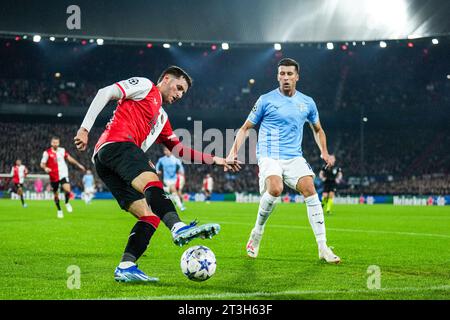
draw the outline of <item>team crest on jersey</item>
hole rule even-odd
[[[298,106],[301,112],[305,112],[307,111],[307,107],[305,103],[302,102],[298,104]]]
[[[139,83],[139,79],[135,78],[130,78],[128,81],[130,85],[137,85]]]

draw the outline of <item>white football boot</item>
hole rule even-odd
[[[341,260],[338,256],[334,254],[330,247],[327,247],[323,249],[319,249],[319,259],[324,260],[328,263],[337,264],[338,264],[342,261]]]
[[[64,216],[62,210],[58,210],[57,213],[57,218],[64,218]]]
[[[65,205],[67,210],[67,212],[72,213],[73,211],[73,209],[70,203],[66,203]]]
[[[247,255],[252,258],[256,258],[258,255],[260,243],[263,234],[261,233],[256,232],[255,229],[252,229],[250,237],[246,246]]]

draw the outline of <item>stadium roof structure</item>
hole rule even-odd
[[[214,0],[161,1],[143,0],[125,1],[89,0],[76,0],[79,11],[79,29],[69,29],[67,22],[75,11],[67,9],[74,3],[64,0],[29,1],[23,0],[3,2],[0,14],[0,34],[6,35],[25,34],[37,34],[50,36],[87,37],[128,41],[178,41],[207,42],[216,41],[232,43],[309,42],[344,41],[361,41],[415,38],[444,35],[450,35],[450,1],[444,0],[257,0]]]

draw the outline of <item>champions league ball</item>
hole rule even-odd
[[[204,281],[210,278],[215,273],[216,267],[216,259],[214,253],[207,247],[199,245],[191,247],[186,250],[181,257],[181,269],[184,275],[189,279],[195,281]]]

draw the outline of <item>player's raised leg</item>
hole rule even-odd
[[[297,191],[303,194],[307,208],[308,218],[316,239],[318,246],[319,254],[319,258],[323,259],[329,263],[339,263],[340,259],[327,245],[325,224],[323,210],[320,200],[314,186],[313,176],[304,176],[299,179],[297,183]]]
[[[181,221],[169,196],[164,192],[162,183],[154,172],[143,172],[131,182],[133,188],[143,193],[153,211],[164,223],[172,232],[173,240],[175,244],[181,246],[188,243],[193,239],[198,237],[205,238],[211,238],[220,231],[220,226],[217,224],[208,224],[197,226],[197,222],[192,222],[191,224],[187,225]]]
[[[17,189],[17,194],[19,195],[22,206],[25,208],[27,207],[27,205],[24,200],[24,198],[23,189],[21,185],[19,185]]]
[[[278,198],[281,194],[283,190],[283,185],[282,178],[277,175],[270,175],[265,180],[265,190],[260,199],[257,218],[254,227],[251,232],[250,237],[246,246],[247,253],[249,257],[255,258],[258,256],[260,244],[264,231],[265,226],[269,217],[275,208],[275,204]]]
[[[73,209],[70,203],[68,202],[70,201],[71,189],[70,185],[64,178],[64,183],[62,184],[62,188],[64,192],[65,196],[65,204],[66,208],[69,213],[73,212]]]
[[[64,217],[62,209],[61,209],[59,197],[58,187],[57,186],[56,191],[52,191],[54,192],[54,201],[57,208],[57,218],[62,218]]]

